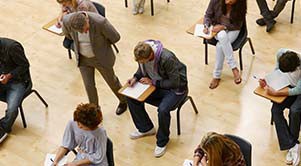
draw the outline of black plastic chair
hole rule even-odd
[[[68,53],[69,59],[72,59],[72,55],[71,50],[74,50],[73,45],[73,40],[66,38],[65,38],[63,43],[64,47],[68,49]],[[99,14],[103,16],[104,18],[105,16],[105,7],[102,5],[96,2],[92,2],[96,8]],[[114,44],[112,44],[116,52],[119,53],[119,51],[116,45]]]
[[[252,146],[250,142],[240,137],[234,135],[228,134],[224,134],[224,135],[232,140],[238,145],[239,145],[240,148],[245,160],[246,164],[246,166],[251,166],[252,158]]]
[[[106,154],[108,162],[108,164],[109,166],[113,166],[115,165],[114,162],[113,145],[112,141],[108,138],[107,139],[107,149]],[[71,151],[76,155],[77,155],[77,151],[74,149]],[[70,152],[68,152],[64,155],[66,155]]]
[[[232,44],[233,51],[235,51],[239,50],[239,55],[240,69],[243,70],[242,55],[242,49],[246,42],[250,42],[249,43],[253,56],[255,53],[251,40],[248,36],[247,25],[246,26],[246,21],[244,21],[241,29],[239,34],[237,38]],[[204,39],[203,42],[205,45],[205,64],[208,65],[208,44],[214,45],[214,47],[217,43],[217,40],[214,38],[213,38],[209,40],[208,39]]]
[[[27,82],[27,85],[24,96],[19,106],[19,110],[21,115],[23,126],[25,128],[27,127],[27,123],[26,122],[24,113],[23,109],[22,104],[24,100],[25,99],[30,95],[33,93],[35,93],[41,101],[42,101],[46,108],[48,107],[48,104],[47,103],[43,98],[37,91],[38,90],[32,89],[32,80],[30,79],[31,80]]]
[[[153,0],[150,0],[151,6],[151,16],[154,16],[154,9]],[[128,6],[128,2],[129,1],[125,0],[125,5],[126,9]],[[167,3],[171,2],[169,1],[171,0],[167,0]]]
[[[183,105],[189,100],[191,103],[196,114],[198,114],[198,110],[191,96],[188,96],[188,91],[187,91],[184,96],[182,100],[175,105],[172,110],[176,110],[177,108],[177,134],[179,135],[181,134],[180,119],[180,112]],[[150,104],[157,107],[159,106],[159,103],[155,103],[157,104]]]

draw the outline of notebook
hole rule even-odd
[[[55,158],[56,154],[53,154],[47,153],[44,163],[44,166],[52,166],[53,162],[53,161]],[[65,166],[63,165],[67,163],[67,157],[65,156],[59,161],[58,166]]]
[[[265,77],[265,80],[268,86],[272,87],[273,89],[277,91],[284,88],[285,87],[289,86],[290,84],[288,77],[288,75],[287,74],[282,72],[278,69],[279,70],[276,70],[269,74]]]
[[[204,24],[197,24],[195,25],[194,36],[201,37],[208,39],[211,39],[213,36],[212,32],[213,26],[210,26],[209,28],[209,32],[210,33],[206,34],[203,32],[204,28]]]
[[[131,98],[135,99],[139,101],[144,101],[155,89],[155,87],[153,85],[143,84],[139,82],[137,82],[131,87],[127,84],[122,87],[118,92],[121,94]]]

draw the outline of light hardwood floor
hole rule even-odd
[[[221,84],[216,90],[210,90],[208,86],[211,79],[215,58],[215,47],[209,46],[209,65],[204,65],[204,47],[201,39],[189,35],[184,31],[199,18],[203,16],[209,0],[173,0],[168,4],[163,0],[155,0],[155,16],[150,17],[150,2],[146,0],[145,11],[143,15],[132,16],[131,11],[131,0],[129,0],[129,8],[124,8],[124,0],[96,0],[106,6],[107,17],[120,33],[123,38],[117,43],[120,52],[116,57],[115,71],[122,83],[131,77],[137,66],[133,58],[133,48],[138,41],[151,38],[161,40],[165,47],[173,51],[182,62],[187,63],[190,94],[194,99],[199,110],[199,114],[195,115],[191,106],[188,101],[181,111],[182,129],[182,134],[177,137],[175,112],[172,112],[171,133],[167,152],[162,158],[153,158],[153,152],[156,140],[154,136],[132,141],[127,135],[135,129],[128,111],[119,117],[114,114],[118,101],[98,73],[96,79],[100,102],[104,116],[103,124],[114,144],[115,161],[117,166],[170,166],[181,165],[186,158],[192,158],[194,148],[199,144],[203,135],[209,131],[234,134],[241,136],[250,141],[253,147],[252,157],[254,166],[272,166],[285,165],[285,157],[286,153],[279,150],[275,129],[270,124],[270,111],[271,103],[267,100],[254,95],[253,91],[257,85],[257,81],[251,78],[253,74],[262,75],[274,69],[275,55],[276,51],[282,47],[290,48],[300,51],[301,38],[300,1],[297,1],[295,15],[294,24],[289,23],[291,7],[291,2],[288,2],[286,9],[280,14],[274,31],[268,35],[264,28],[256,25],[255,20],[260,17],[255,0],[248,0],[248,13],[247,18],[249,33],[257,55],[252,56],[248,43],[244,48],[243,53],[244,71],[242,72],[243,82],[239,85],[234,84],[231,71],[225,63]],[[29,128],[24,129],[19,116],[16,121],[12,132],[4,143],[0,145],[0,165],[10,165],[23,166],[42,165],[47,152],[54,153],[60,144],[65,126],[68,120],[72,118],[73,111],[77,104],[87,101],[81,77],[74,59],[69,61],[66,50],[62,46],[63,37],[56,36],[42,29],[43,25],[58,15],[59,7],[55,0],[11,0],[7,1],[1,0],[0,5],[1,22],[0,27],[0,36],[16,39],[23,44],[31,66],[31,70],[34,86],[49,104],[49,108],[45,109],[42,103],[33,95],[27,98],[23,105]],[[148,112],[157,127],[157,116],[155,107],[147,106]],[[6,104],[0,103],[0,116],[3,116]],[[237,59],[238,52],[234,55]],[[270,6],[274,3],[270,0]]]

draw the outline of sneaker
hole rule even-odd
[[[6,138],[8,134],[4,131],[0,129],[0,143],[2,143]]]
[[[289,150],[291,153],[292,158],[292,162],[293,166],[298,166],[300,161],[300,144],[297,143],[296,145]]]
[[[139,14],[142,14],[144,12],[144,8],[142,7],[140,7],[138,11]]]
[[[156,131],[154,127],[152,129],[148,131],[143,133],[138,131],[137,131],[130,133],[130,138],[132,139],[136,139],[147,136],[154,135],[156,134]]]
[[[156,146],[155,150],[154,151],[154,156],[158,158],[164,155],[166,151],[166,146],[162,147]]]
[[[291,151],[290,150],[287,152],[286,159],[286,164],[288,165],[292,165],[293,163],[293,159]]]

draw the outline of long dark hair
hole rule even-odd
[[[233,22],[240,22],[244,20],[247,12],[247,0],[237,0],[237,2],[236,3],[232,5],[232,9],[230,15],[230,21]],[[220,0],[222,8],[222,12],[225,16],[227,12],[227,5],[225,4],[225,0]]]

